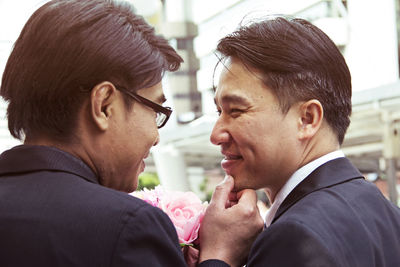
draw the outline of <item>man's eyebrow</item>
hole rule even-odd
[[[247,98],[244,97],[239,95],[225,95],[223,96],[222,97],[222,104],[227,103],[239,104],[244,105],[250,105],[250,103]],[[216,99],[213,100],[216,102]]]

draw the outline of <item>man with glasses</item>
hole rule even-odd
[[[163,127],[167,122],[173,110],[169,107],[164,107],[137,94],[133,92],[130,92],[126,89],[122,87],[118,86],[116,88],[122,92],[123,92],[131,97],[137,101],[149,107],[154,110],[155,113],[156,111],[156,122],[157,126],[159,129]]]
[[[165,102],[161,81],[164,71],[174,71],[178,69],[182,60],[165,39],[154,34],[154,30],[140,16],[135,15],[130,5],[120,1],[92,0],[54,0],[45,4],[32,15],[23,29],[8,60],[2,79],[0,94],[8,103],[7,113],[9,130],[13,136],[21,140],[23,144],[4,152],[0,157],[0,266],[186,266],[179,245],[175,229],[165,213],[125,193],[136,190],[139,174],[145,169],[144,160],[149,154],[149,149],[159,141],[158,129],[164,126],[171,113],[171,109],[161,105]],[[237,209],[235,216],[245,222],[246,207],[255,207],[255,201],[244,199]]]

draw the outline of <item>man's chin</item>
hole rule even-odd
[[[234,186],[233,190],[234,192],[238,192],[243,190],[246,189],[251,189],[255,190],[260,189],[247,184],[243,184],[239,182],[237,183],[236,184],[236,180]]]
[[[131,193],[137,190],[138,186],[138,175],[135,175],[135,177],[131,177],[132,180],[128,181],[126,181],[127,183],[123,185],[122,185],[118,188],[113,188],[119,191],[125,192],[127,193]]]
[[[131,186],[129,190],[131,190],[131,192],[132,192],[136,191],[138,187],[138,182],[139,180],[138,176],[139,178],[140,172],[139,174],[135,176],[135,178],[132,182]]]

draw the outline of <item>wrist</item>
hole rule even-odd
[[[200,255],[199,260],[200,263],[208,261],[207,262],[217,261],[225,263],[225,265],[217,265],[220,266],[228,266],[235,267],[240,265],[238,264],[236,264],[232,258],[233,257],[229,257],[226,253],[224,253],[219,249],[213,249],[212,251],[206,252],[207,251],[204,252],[200,251]],[[208,265],[207,263],[207,266],[215,266],[213,265]]]

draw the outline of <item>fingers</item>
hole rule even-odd
[[[244,216],[247,216],[247,218],[254,218],[254,220],[252,220],[253,226],[254,224],[254,229],[258,229],[261,231],[264,224],[264,222],[262,218],[261,217],[257,204],[257,195],[255,191],[256,190],[249,189],[245,189],[237,193],[238,199],[238,203],[237,207],[239,207],[242,211]]]
[[[237,200],[239,203],[248,204],[256,203],[257,201],[257,195],[255,190],[251,189],[245,189],[240,191],[236,194],[237,196]]]
[[[228,198],[227,202],[226,203],[225,208],[228,208],[233,206],[237,204],[238,203],[238,199],[236,193],[237,192],[230,192]]]
[[[229,201],[237,201],[238,199],[237,193],[235,192],[230,192],[228,198],[229,196]]]
[[[239,202],[235,201],[232,201],[228,200],[225,205],[225,208],[229,208],[237,204]]]
[[[237,204],[241,209],[246,210],[246,212],[249,216],[253,216],[255,212],[256,213],[259,214],[259,212],[257,204],[257,195],[255,191],[251,189],[245,189],[237,193],[238,198],[238,202]]]
[[[234,186],[234,181],[232,177],[230,176],[226,176],[224,180],[219,184],[216,187],[211,200],[210,205],[215,205],[221,208],[225,208],[227,202],[229,202],[230,194]]]

